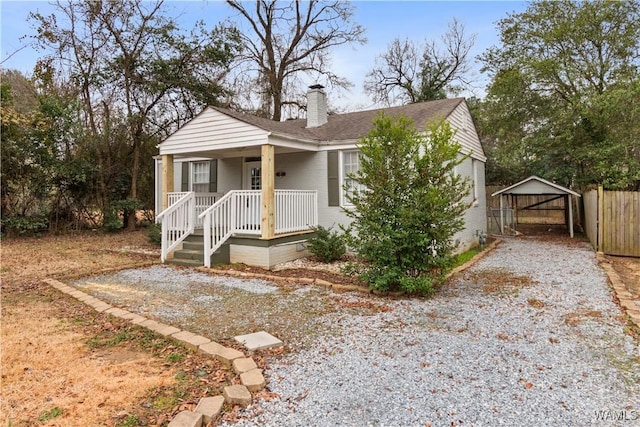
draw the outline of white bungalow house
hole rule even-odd
[[[195,263],[208,266],[216,262],[242,263],[269,268],[278,263],[308,255],[304,243],[313,226],[321,225],[327,227],[350,222],[343,209],[350,209],[343,191],[349,173],[358,170],[359,160],[357,145],[360,138],[367,135],[377,114],[382,110],[372,110],[333,115],[327,115],[326,96],[322,86],[311,86],[308,95],[307,118],[278,122],[218,107],[208,107],[160,144],[156,164],[156,205],[157,221],[161,223],[163,236],[162,258],[193,258]],[[462,154],[471,154],[458,168],[459,173],[472,179],[473,189],[467,201],[469,207],[465,215],[466,228],[455,236],[461,251],[478,243],[478,235],[486,230],[485,166],[486,158],[467,105],[463,98],[440,100],[383,109],[386,116],[404,116],[412,119],[418,129],[425,129],[427,121],[445,118],[457,132],[455,137],[462,147]]]

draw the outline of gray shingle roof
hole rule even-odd
[[[306,119],[300,119],[278,122],[248,114],[217,107],[211,107],[220,112],[234,118],[278,135],[325,142],[355,140],[367,135],[376,116],[381,112],[388,116],[397,117],[403,116],[412,119],[417,129],[424,129],[430,120],[447,118],[460,103],[464,101],[464,98],[454,98],[379,109],[332,115],[328,115],[328,122],[321,126],[313,128],[306,128]]]

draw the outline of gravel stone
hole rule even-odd
[[[283,356],[271,358],[264,373],[269,379],[269,389],[280,397],[272,400],[259,400],[240,414],[246,416],[234,426],[374,426],[527,425],[532,426],[571,425],[592,426],[617,424],[601,417],[623,414],[628,421],[620,425],[640,424],[640,348],[623,330],[619,308],[612,300],[604,272],[598,267],[593,251],[583,242],[544,241],[532,238],[507,238],[496,249],[429,299],[380,300],[392,309],[361,316],[346,311],[329,313],[317,319],[325,328],[314,344]],[[530,277],[532,282],[496,292],[488,291],[478,277],[494,278],[495,284],[516,276]],[[372,301],[371,297],[348,295],[352,303]]]

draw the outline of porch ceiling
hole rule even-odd
[[[226,158],[249,157],[261,157],[261,148],[260,144],[255,146],[249,146],[237,148],[232,148],[215,150],[197,151],[175,155],[174,158],[178,159],[183,158],[191,158],[195,157],[210,158],[216,158],[221,159]],[[315,150],[303,149],[296,147],[289,147],[275,146],[275,153],[276,155],[280,154],[309,151],[317,151]]]

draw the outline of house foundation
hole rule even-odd
[[[266,240],[252,236],[237,236],[233,237],[228,240],[229,248],[229,259],[230,263],[242,263],[248,265],[269,269],[276,265],[310,255],[307,245],[307,240],[315,234],[313,231],[308,233],[289,235]]]

